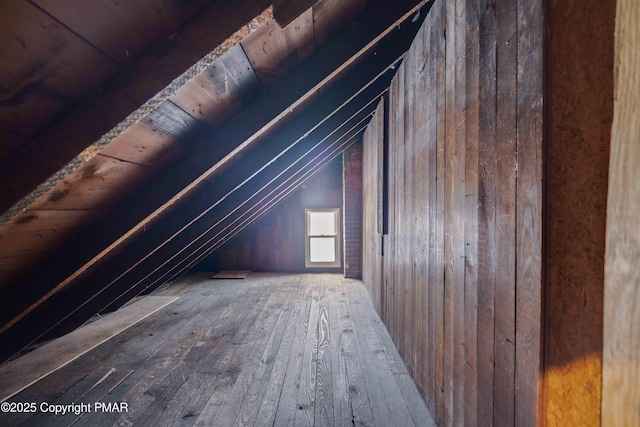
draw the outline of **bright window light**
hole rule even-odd
[[[323,209],[321,210],[306,210],[306,267],[340,267],[340,239],[339,232],[340,228],[339,221],[339,209]]]
[[[309,235],[329,236],[333,236],[336,234],[335,213],[333,212],[319,212],[309,211]]]
[[[309,257],[311,262],[313,263],[336,262],[335,245],[335,238],[331,237],[312,237],[310,240],[310,252]]]

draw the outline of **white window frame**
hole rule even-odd
[[[336,208],[330,209],[305,209],[305,268],[337,268],[341,267],[341,259],[340,246],[341,248],[340,231],[341,227],[340,220],[340,209]],[[335,257],[335,262],[310,262],[310,246],[312,238],[321,238],[334,237]],[[310,218],[311,214],[316,212],[329,212],[334,213],[336,235],[310,235]]]

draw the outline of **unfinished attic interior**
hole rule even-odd
[[[430,426],[640,426],[640,167],[640,4],[632,0],[577,1],[401,0],[136,0],[8,0],[0,5],[0,274],[0,425],[127,425],[280,426],[291,425]]]

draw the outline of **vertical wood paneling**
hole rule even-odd
[[[464,350],[467,344],[471,350],[476,343],[466,343],[464,337],[464,322],[466,310],[464,298],[465,290],[465,244],[464,237],[467,224],[467,213],[465,209],[466,139],[467,116],[466,105],[467,94],[466,79],[467,72],[466,67],[466,34],[468,30],[465,23],[466,7],[465,0],[456,0],[453,25],[454,38],[452,55],[446,55],[453,61],[455,83],[447,83],[448,87],[453,86],[453,106],[447,108],[447,114],[453,116],[451,127],[447,127],[447,135],[451,135],[453,146],[446,156],[454,162],[450,170],[451,176],[452,197],[451,204],[451,261],[451,280],[453,299],[453,353],[454,357],[453,374],[453,407],[454,415],[459,421],[464,422],[466,398],[464,379],[465,371]]]
[[[385,255],[381,291],[389,302],[381,309],[384,322],[439,425],[535,425],[537,421],[540,362],[541,286],[541,184],[542,14],[539,0],[518,8],[513,1],[458,0],[435,2],[390,88],[389,127],[389,235],[385,237]],[[373,165],[382,163],[371,154],[365,174],[366,212],[375,213],[380,195]],[[372,241],[380,235],[373,221],[365,224],[364,238]],[[365,256],[365,272],[379,261],[370,250]],[[371,129],[367,129],[368,147],[376,147],[375,137],[382,137]],[[365,281],[373,274],[367,271]]]
[[[445,206],[444,237],[445,315],[444,319],[445,337],[444,371],[445,379],[445,424],[464,423],[465,405],[464,372],[464,299],[465,247],[464,243],[465,221],[465,113],[466,92],[465,83],[466,78],[465,57],[465,0],[446,2],[446,20],[447,24],[446,43],[445,127],[444,200]]]
[[[399,197],[397,190],[397,182],[395,178],[395,174],[398,169],[397,164],[397,159],[396,144],[391,143],[396,140],[396,127],[394,126],[397,110],[394,108],[390,108],[388,114],[389,154],[389,175],[394,177],[389,179],[389,188],[390,194],[389,203],[389,246],[385,260],[384,277],[385,285],[391,295],[388,317],[391,329],[390,330],[391,335],[397,347],[400,348],[398,335],[399,333],[398,317],[400,312],[398,308],[399,290],[398,278],[397,276],[398,270],[395,259],[400,256],[398,255],[399,248],[398,241],[397,201]],[[397,90],[399,79],[393,79],[389,91],[390,105],[393,105],[392,94]]]
[[[391,92],[392,107],[395,111],[393,123],[395,144],[391,144],[396,154],[396,163],[393,181],[395,185],[395,192],[397,196],[395,200],[395,207],[397,218],[396,226],[397,244],[397,250],[393,253],[398,255],[396,263],[397,272],[396,277],[396,284],[398,291],[398,297],[396,309],[398,314],[398,333],[399,349],[405,354],[410,355],[408,348],[410,339],[408,330],[410,326],[407,321],[408,314],[410,307],[407,301],[407,294],[410,284],[407,278],[407,265],[409,261],[407,247],[408,240],[407,235],[407,223],[405,206],[409,199],[406,193],[407,169],[405,153],[407,144],[405,137],[405,103],[394,103],[393,99],[404,99],[405,75],[401,69],[396,78],[398,84],[395,90]]]
[[[543,45],[542,3],[519,0],[518,5],[518,61],[517,78],[518,84],[517,107],[517,147],[516,232],[516,281],[517,285],[516,302],[516,314],[515,421],[518,426],[538,426],[539,390],[541,361],[542,271],[542,169],[542,143],[543,89],[542,85],[543,65],[543,51],[539,48]]]
[[[404,99],[403,115],[401,125],[404,130],[404,153],[403,166],[404,178],[403,199],[404,205],[402,209],[404,214],[403,229],[403,244],[405,253],[404,278],[403,282],[405,290],[404,328],[406,352],[410,356],[406,364],[410,373],[416,376],[416,359],[417,353],[416,349],[419,339],[415,334],[416,323],[415,316],[415,303],[419,287],[410,285],[416,283],[415,270],[416,251],[414,246],[415,235],[419,233],[420,225],[415,222],[415,202],[418,196],[415,191],[415,184],[417,180],[412,179],[411,173],[418,173],[415,152],[415,143],[416,129],[414,96],[416,91],[410,90],[411,86],[408,82],[415,81],[410,74],[415,72],[415,65],[417,53],[417,39],[413,44],[405,60],[402,93],[400,94]]]
[[[616,13],[616,63],[614,117],[611,144],[611,151],[607,229],[606,243],[604,330],[603,386],[602,425],[640,426],[640,328],[640,271],[637,267],[637,262],[640,257],[640,221],[637,213],[640,206],[640,170],[637,166],[640,161],[640,140],[639,113],[640,77],[638,73],[640,58],[638,47],[640,43],[640,4],[631,0],[620,0]]]
[[[480,5],[478,0],[467,0],[465,6],[464,21],[467,29],[465,44],[465,74],[466,97],[464,106],[465,126],[465,202],[464,209],[465,213],[464,298],[464,359],[463,363],[464,375],[464,420],[466,425],[478,426],[478,346],[478,244],[479,240],[478,227],[478,176],[479,162],[478,147],[480,145],[479,134],[479,21]]]
[[[412,222],[415,232],[411,233],[413,257],[414,283],[425,283],[428,279],[428,240],[424,237],[429,235],[428,206],[428,190],[429,161],[428,153],[429,145],[419,142],[427,137],[428,127],[428,104],[422,101],[422,94],[427,93],[426,79],[422,77],[417,79],[416,89],[410,92],[413,98],[412,118],[415,128],[413,156],[416,174],[425,178],[412,180],[413,184],[413,209]],[[415,370],[412,377],[421,379],[425,378],[428,365],[425,361],[425,353],[429,353],[429,331],[427,319],[428,315],[428,287],[422,286],[417,286],[413,303],[414,305],[413,334],[416,338],[415,349]],[[427,29],[424,25],[414,41],[415,59],[409,72],[420,76],[425,70],[427,51],[425,47],[425,36]],[[420,381],[419,390],[425,395],[427,386],[426,382]]]
[[[396,340],[397,327],[396,292],[396,281],[394,277],[396,270],[393,263],[396,251],[396,243],[394,227],[396,223],[395,218],[396,209],[395,208],[396,190],[391,179],[388,179],[388,185],[389,197],[387,203],[388,225],[388,233],[384,238],[384,251],[385,255],[383,259],[383,286],[386,290],[387,300],[387,305],[386,318],[385,322],[388,326],[392,339]],[[390,142],[393,139],[394,129],[392,125],[394,110],[387,108],[386,125],[387,138]],[[395,169],[394,164],[395,154],[393,149],[389,146],[386,154],[388,165],[388,173]],[[393,87],[397,84],[397,80],[393,79],[389,91],[389,98]],[[397,341],[394,341],[397,347]]]
[[[479,96],[482,101],[479,106],[479,140],[484,142],[478,146],[479,177],[478,188],[478,321],[477,338],[479,342],[477,359],[478,373],[478,411],[477,417],[478,425],[494,425],[494,336],[495,332],[494,325],[495,318],[494,307],[496,253],[495,249],[496,229],[496,175],[497,167],[496,144],[496,69],[497,65],[496,44],[496,23],[495,3],[489,0],[482,0],[480,6],[481,16],[480,20],[479,89]]]
[[[444,247],[445,229],[444,225],[445,211],[445,168],[446,164],[445,157],[445,143],[446,131],[445,114],[435,114],[437,122],[437,137],[436,162],[437,166],[436,179],[437,186],[436,191],[436,234],[432,249],[436,253],[433,267],[436,281],[430,285],[436,287],[435,327],[436,331],[435,351],[436,359],[436,418],[440,423],[444,419],[445,413],[444,395],[446,378],[444,365],[445,357],[445,324],[444,320],[445,304]],[[446,107],[446,98],[445,94],[446,84],[446,19],[444,2],[437,2],[435,10],[434,25],[438,36],[435,45],[438,66],[437,71],[437,111],[443,112]]]
[[[424,33],[423,47],[426,52],[423,72],[425,76],[426,102],[420,103],[424,105],[427,122],[427,129],[424,137],[427,145],[427,156],[428,170],[424,180],[427,188],[425,208],[428,225],[428,234],[426,238],[427,285],[426,293],[428,297],[426,319],[428,331],[428,339],[423,354],[423,363],[427,363],[422,382],[426,388],[427,402],[432,413],[438,412],[435,402],[440,400],[441,376],[442,369],[438,369],[442,351],[438,344],[441,340],[441,334],[436,326],[436,319],[442,306],[438,297],[441,280],[439,279],[437,241],[437,216],[438,212],[437,199],[438,148],[439,144],[437,116],[426,112],[438,110],[438,88],[443,86],[438,84],[441,68],[442,58],[440,46],[443,36],[437,23],[439,3],[434,6],[432,24],[424,26]]]
[[[514,245],[516,237],[515,199],[517,163],[516,152],[516,142],[517,40],[516,3],[511,1],[496,1],[497,29],[497,129],[496,151],[497,161],[496,213],[496,274],[494,307],[495,311],[495,335],[494,350],[495,354],[494,393],[494,405],[494,424],[499,425],[515,425],[515,419],[515,327],[515,301],[516,295],[515,270],[516,262]]]
[[[378,214],[380,207],[380,198],[382,194],[381,165],[380,157],[382,153],[383,133],[384,102],[380,101],[377,107],[375,115],[372,120],[363,137],[363,229],[370,232],[363,236],[363,280],[374,302],[376,309],[379,313],[383,312],[381,289],[382,260],[381,253],[382,231],[378,223],[381,219]]]

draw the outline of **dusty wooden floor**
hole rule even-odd
[[[245,280],[209,280],[198,275],[157,291],[156,295],[177,295],[179,299],[11,398],[12,403],[35,403],[38,409],[34,414],[0,413],[0,425],[66,425],[109,426],[113,425],[246,426],[358,426],[428,426],[433,424],[425,405],[371,303],[362,283],[331,274],[301,275],[250,274]],[[43,403],[47,405],[66,405],[79,414],[54,415],[41,412]]]

